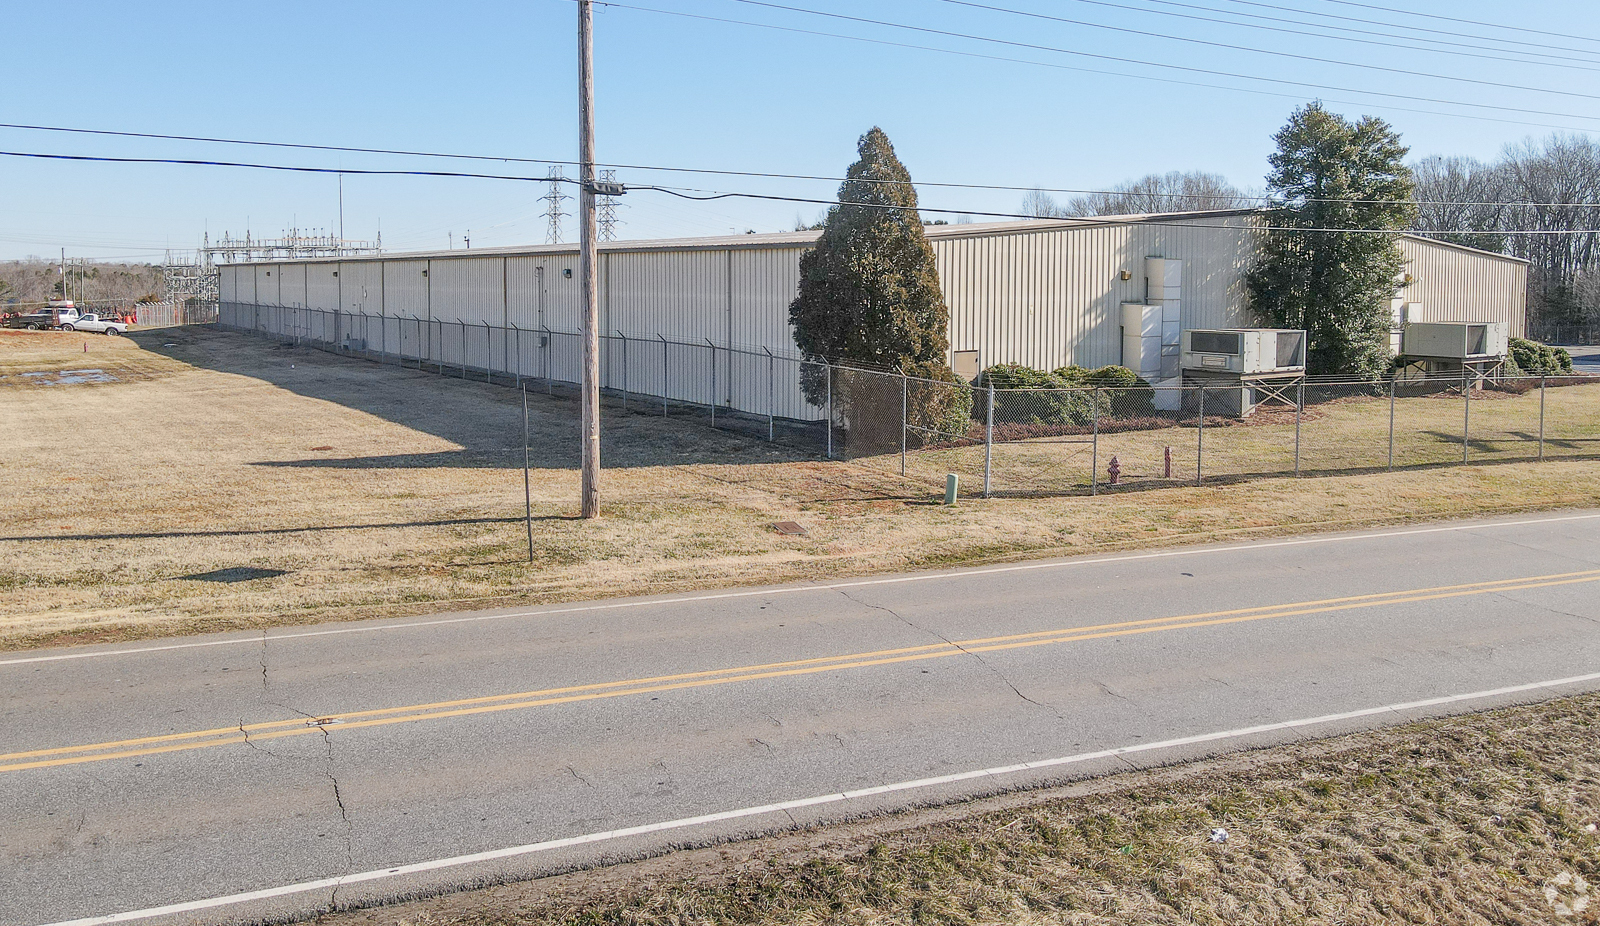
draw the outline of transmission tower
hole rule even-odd
[[[608,195],[598,197],[597,208],[597,234],[600,241],[616,241],[616,229],[619,221],[617,211],[619,204],[617,197]],[[603,170],[600,175],[600,181],[608,183],[616,183],[616,170]]]
[[[545,214],[547,221],[547,244],[562,243],[561,219],[567,215],[563,208],[563,202],[572,198],[561,191],[565,180],[561,167],[551,167],[547,174],[548,191],[542,199],[546,203]]]

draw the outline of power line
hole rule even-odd
[[[181,135],[167,135],[92,129],[29,125],[0,124],[0,128],[9,128],[118,137],[132,137],[238,145],[364,153],[379,153],[432,158],[477,160],[564,166],[573,162],[518,157],[307,144]],[[617,164],[603,166],[616,169],[688,173],[768,179],[815,181],[840,183],[849,178],[825,175],[678,167],[674,166]],[[917,181],[918,187],[1091,195],[1121,195],[1128,191],[1068,188],[982,183]],[[549,182],[552,178],[547,174],[544,178],[452,172],[419,172],[438,176],[522,180]],[[127,158],[127,163],[192,163],[204,165],[231,166],[233,162],[196,160]],[[0,152],[4,156],[71,159],[66,155]],[[1210,199],[1212,194],[1163,193],[1169,198]],[[901,181],[861,178],[853,182],[893,184]],[[306,168],[310,172],[363,173],[357,169],[330,171]],[[1271,197],[1241,195],[1237,198],[1265,202]],[[1568,204],[1518,203],[1513,205],[1563,206]],[[240,165],[276,169],[291,169],[275,165]],[[1451,203],[1459,205],[1503,205],[1499,203]],[[573,178],[557,177],[558,182],[575,183]],[[85,160],[112,160],[85,156]]]
[[[0,151],[2,156],[85,162],[156,164],[223,167],[302,173],[388,175],[501,180],[536,183],[557,181],[576,182],[565,178],[435,171],[370,170],[191,159],[116,157]],[[705,190],[696,188],[629,184],[627,190],[652,190],[690,200],[705,201],[732,198],[839,206],[838,200],[832,200],[730,191]],[[1036,220],[1040,217],[1020,213],[994,212],[952,208],[884,206],[854,203],[864,207],[1013,219]],[[1560,234],[1600,234],[1600,229],[1538,230],[1501,230],[1488,232],[1478,229],[1435,229],[1429,234],[1497,234],[1520,235]],[[1269,228],[1269,230],[1399,234],[1404,230],[1346,228]],[[1537,205],[1600,208],[1600,204],[1557,204],[1483,203],[1483,205],[1531,206]],[[1125,223],[1099,217],[1069,217],[1059,221],[1117,224]],[[1147,222],[1157,226],[1227,228],[1231,226],[1211,226],[1188,222]],[[1335,200],[1347,204],[1390,202],[1375,200]]]
[[[854,207],[890,211],[924,212],[1041,221],[1056,221],[1067,224],[1127,225],[1130,221],[1113,217],[1090,216],[1047,219],[1016,213],[993,212],[920,206],[914,207],[887,204],[853,203],[844,204],[837,201],[775,195],[652,186],[630,186],[628,190],[651,190],[690,200],[702,201],[735,198]],[[1287,233],[1301,232],[1400,235],[1418,233],[1407,229],[1278,226],[1268,225],[1247,230]],[[1600,234],[1600,228],[1590,229],[1539,230],[1427,230],[1427,235],[1444,235],[1491,234],[1524,236]],[[1165,227],[1229,229],[1237,231],[1246,230],[1236,226],[1207,224],[1191,221],[1157,221],[1139,220],[1136,224]]]
[[[1496,23],[1404,10],[1397,10],[1351,0],[1321,0],[1325,2],[1346,6],[1363,8],[1436,20],[1474,25],[1538,35],[1548,36],[1600,43],[1600,38],[1548,31]]]
[[[944,1],[1018,15],[1141,35],[1190,42],[1243,51],[1424,78],[1454,81],[1498,88],[1599,100],[1600,95],[1573,91],[1550,89],[1357,63],[1225,44],[1059,18],[1052,16],[953,0]],[[1288,81],[1094,54],[1055,47],[990,37],[791,6],[760,0],[733,0],[743,4],[854,22],[1034,50],[1176,69],[1244,79],[1263,80],[1305,86],[1318,86]],[[1539,114],[1584,118],[1594,118],[1558,113],[1543,112]],[[1376,93],[1376,91],[1354,91],[1334,87],[1342,92]],[[1524,110],[1513,107],[1490,107],[1498,109]]]
[[[954,5],[1024,17],[1129,34],[1304,61],[1432,79],[1453,81],[1509,89],[1597,99],[1600,97],[1590,94],[1498,82],[1390,67],[1253,47],[1125,27],[1115,26],[962,0],[942,0]],[[735,0],[739,2],[765,6],[769,5],[758,0]],[[1583,70],[1597,70],[1594,68],[1577,68]]]
[[[1408,37],[1414,42],[1423,42],[1479,51],[1498,51],[1527,56],[1515,58],[1396,42],[1280,27],[1157,9],[1152,9],[1104,0],[1073,0],[1081,4],[1266,31],[1360,44],[1446,54],[1552,67],[1564,67],[1582,70],[1596,70],[1580,65],[1559,63],[1569,61],[1600,65],[1600,58],[1579,58],[1420,37]],[[1205,6],[1168,0],[1151,0],[1162,5],[1217,13],[1221,15],[1285,23],[1323,30],[1336,30],[1357,35],[1396,37],[1390,32],[1380,32],[1256,14],[1225,11]],[[1537,58],[1550,59],[1541,62]]]
[[[1104,70],[879,39],[648,7],[606,0],[602,5],[615,8],[865,43],[933,52],[977,59],[1013,63],[1062,70],[1300,100],[1303,96],[1185,80]],[[1258,76],[1132,59],[973,37],[978,40],[1007,44],[1064,54],[1158,68],[1314,89],[1470,108],[1598,121],[1600,117],[1409,95]],[[1391,104],[1376,104],[1392,110],[1582,132],[1593,132],[1598,130],[1569,126],[1402,107]],[[1374,104],[1331,99],[1327,101],[1366,105]],[[915,30],[937,32],[916,27],[903,27]],[[958,33],[947,33],[956,37],[965,37]]]
[[[1583,53],[1587,50],[1563,46],[1553,46],[1546,43],[1537,43],[1479,35],[1465,34],[1458,31],[1431,29],[1430,28],[1315,11],[1283,6],[1279,3],[1266,3],[1253,0],[1223,0],[1235,4],[1278,11],[1287,11],[1323,18],[1374,25],[1379,25],[1433,34],[1482,39],[1487,41],[1541,48],[1552,48]],[[1584,41],[1595,41],[1581,36],[1558,35],[1564,38],[1574,38]],[[1387,13],[1406,12],[1376,7],[1370,7]],[[1557,35],[1553,33],[1545,33],[1534,30],[1521,30],[1546,35]],[[1461,22],[1472,22],[1463,20],[1452,20],[1447,17],[1429,17]],[[1489,24],[1480,24],[1498,28],[1514,29],[1517,27],[1493,26]],[[1337,0],[1325,0],[1325,2],[1337,2]]]

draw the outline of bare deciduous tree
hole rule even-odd
[[[1584,297],[1586,277],[1593,276],[1600,253],[1600,236],[1591,231],[1600,219],[1600,143],[1582,136],[1552,135],[1541,141],[1530,140],[1507,148],[1501,161],[1506,180],[1506,198],[1516,204],[1506,208],[1507,227],[1551,233],[1512,236],[1508,244],[1513,254],[1530,260],[1530,317],[1546,324],[1567,324],[1593,321],[1600,313],[1600,304]]]
[[[1412,165],[1416,186],[1417,210],[1413,230],[1420,234],[1457,244],[1497,252],[1504,250],[1506,236],[1500,233],[1506,209],[1506,178],[1502,168],[1485,164],[1469,157],[1450,157],[1432,156]]]
[[[1166,174],[1151,174],[1139,179],[1117,185],[1112,190],[1091,193],[1075,197],[1063,205],[1043,190],[1035,189],[1025,194],[1021,208],[1023,214],[1037,218],[1058,218],[1218,210],[1247,208],[1255,204],[1253,199],[1230,184],[1221,176],[1202,172],[1170,172]]]
[[[1254,205],[1252,199],[1218,175],[1202,172],[1175,172],[1152,174],[1131,182],[1119,184],[1110,191],[1088,194],[1073,198],[1063,210],[1067,216],[1096,216],[1220,210],[1246,208]]]
[[[1053,197],[1039,189],[1034,189],[1027,192],[1024,196],[1020,210],[1022,214],[1036,218],[1062,218],[1067,217],[1067,213]]]

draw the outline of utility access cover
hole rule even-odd
[[[808,529],[796,522],[790,521],[782,521],[772,525],[773,529],[780,534],[787,535],[804,535],[808,534]]]

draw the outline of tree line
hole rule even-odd
[[[1529,139],[1507,146],[1496,160],[1488,163],[1464,156],[1431,156],[1408,163],[1413,182],[1412,207],[1403,230],[1457,244],[1529,260],[1528,311],[1530,327],[1600,325],[1600,231],[1600,168],[1600,143],[1583,136],[1554,134],[1541,139]],[[1197,171],[1148,175],[1101,192],[1082,194],[1062,203],[1041,189],[1025,193],[1020,211],[1038,219],[1252,208],[1266,200],[1258,191],[1241,190],[1219,175]]]

